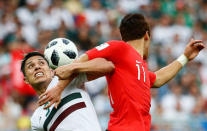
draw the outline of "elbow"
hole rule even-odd
[[[110,61],[107,62],[109,63],[108,66],[109,71],[107,72],[113,72],[115,69],[115,65]]]
[[[103,58],[96,58],[97,62],[97,66],[99,67],[99,71],[104,75],[108,74],[114,71],[115,69],[115,65],[113,64],[114,63]]]
[[[162,85],[159,83],[153,83],[155,84],[151,87],[154,88],[160,88]]]
[[[160,78],[158,77],[160,76],[155,73],[156,75],[156,80],[153,86],[153,88],[159,88],[164,84]]]
[[[101,68],[102,68],[102,73],[107,74],[112,73],[115,69],[115,65],[110,61],[105,60],[104,63],[101,64],[103,64]],[[103,65],[104,65],[104,66],[103,67]]]
[[[162,79],[156,78],[156,80],[153,86],[155,88],[159,88],[165,84],[165,83]]]

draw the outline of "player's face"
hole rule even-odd
[[[40,56],[32,56],[34,57],[30,57],[25,63],[25,81],[31,85],[37,85],[42,83],[47,82],[52,79],[53,75],[53,73],[52,69],[50,69],[47,63],[44,58],[43,58]]]

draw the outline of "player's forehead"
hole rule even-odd
[[[25,63],[25,65],[27,65],[31,63],[41,61],[45,61],[45,59],[41,56],[40,56],[36,55],[38,56],[33,56],[27,59]]]

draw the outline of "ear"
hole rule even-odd
[[[25,76],[24,78],[24,82],[27,84],[29,84],[29,82]]]
[[[149,32],[147,30],[144,36],[144,40],[149,40],[150,39],[149,34]]]

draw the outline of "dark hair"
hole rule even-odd
[[[147,31],[150,36],[150,29],[149,25],[145,19],[145,17],[143,15],[139,14],[136,13],[136,14],[131,13],[127,15],[122,19],[119,29],[120,29],[121,36],[123,41],[127,41],[139,39],[143,37],[146,33]]]
[[[30,52],[25,55],[21,63],[21,71],[25,77],[25,64],[27,60],[31,57],[36,56],[41,56],[43,59],[44,57],[44,59],[48,64],[49,65],[48,61],[47,60],[44,56],[44,55],[37,51],[32,51],[34,52]]]

